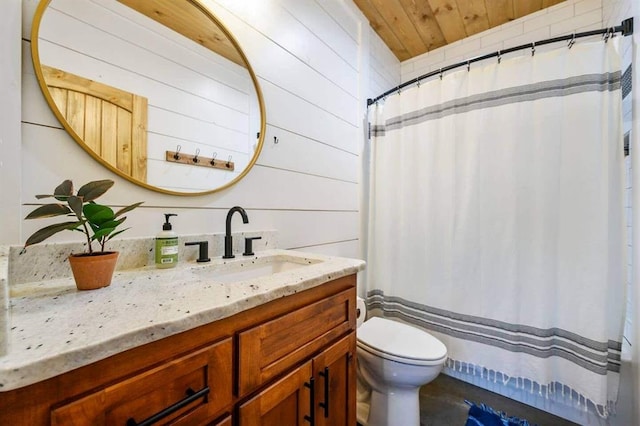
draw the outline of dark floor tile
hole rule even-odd
[[[511,416],[517,416],[539,426],[575,426],[576,424],[546,412],[495,393],[459,380],[445,375],[441,373],[434,381],[422,387],[420,391],[420,417],[422,426],[452,426],[456,425],[463,426],[467,418],[469,407],[464,401],[465,399],[478,404],[483,403],[498,411],[504,412]]]

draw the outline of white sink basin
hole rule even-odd
[[[191,269],[192,273],[201,277],[206,277],[214,281],[225,283],[230,283],[267,277],[279,273],[286,272],[306,267],[323,262],[321,260],[292,256],[270,256],[262,258],[253,258],[246,260],[238,260],[222,265],[201,265],[195,266]]]

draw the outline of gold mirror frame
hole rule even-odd
[[[229,188],[245,177],[257,161],[263,147],[266,125],[266,116],[263,96],[256,76],[246,56],[235,38],[219,19],[214,16],[199,0],[184,0],[189,4],[197,9],[210,19],[212,23],[220,29],[232,44],[243,61],[252,81],[257,99],[260,117],[259,137],[253,155],[241,173],[232,180],[213,189],[199,192],[180,192],[157,187],[136,179],[118,169],[106,161],[85,143],[64,117],[51,95],[44,76],[39,51],[39,35],[40,25],[45,12],[52,0],[40,0],[33,19],[31,34],[31,54],[35,73],[42,92],[51,110],[67,132],[88,154],[105,167],[123,178],[137,185],[153,191],[171,195],[188,196],[196,196],[210,194]]]

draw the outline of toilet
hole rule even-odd
[[[366,307],[363,300],[358,297],[357,338],[358,382],[357,399],[357,422],[364,426],[419,426],[419,388],[435,379],[442,369],[447,357],[447,350],[444,344],[435,337],[421,329],[399,322],[377,317],[364,321],[366,314]]]

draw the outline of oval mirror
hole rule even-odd
[[[117,174],[143,187],[168,194],[190,195],[211,193],[231,186],[245,176],[256,161],[262,147],[265,124],[264,104],[255,74],[236,40],[215,16],[196,0],[41,0],[34,17],[32,33],[32,56],[38,81],[49,106],[67,131],[92,157]]]

